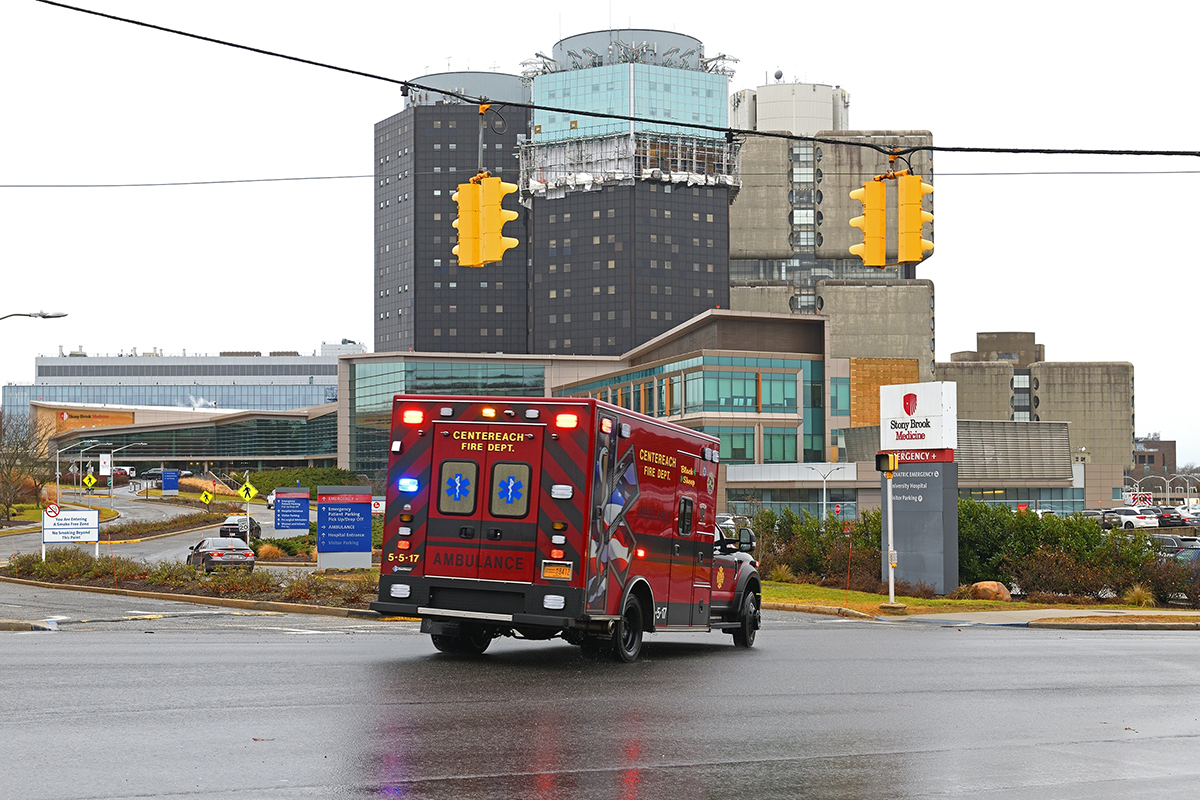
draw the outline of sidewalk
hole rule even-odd
[[[1122,628],[1129,629],[1200,629],[1200,610],[1151,608],[1139,609],[1066,609],[1045,608],[1005,611],[995,611],[937,614],[919,614],[882,618],[891,621],[910,621],[939,624],[945,626],[967,626],[980,625],[1047,628],[1090,629]],[[1073,618],[1089,618],[1089,621],[1073,621]],[[1145,617],[1155,617],[1154,621],[1144,621]],[[1171,618],[1184,617],[1183,621]],[[1093,618],[1105,618],[1098,622]]]

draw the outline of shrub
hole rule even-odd
[[[1072,555],[1047,547],[1040,547],[1033,551],[1010,561],[1013,580],[1024,594],[1042,593],[1098,597],[1106,589],[1102,572],[1087,563],[1082,563]]]
[[[203,574],[195,567],[180,561],[160,561],[151,566],[146,575],[147,582],[153,585],[177,588],[184,587],[202,580]]]
[[[785,564],[777,564],[768,574],[768,580],[773,582],[784,583],[790,583],[795,580],[795,576],[790,567]]]
[[[260,543],[257,548],[256,557],[262,560],[269,560],[282,558],[287,554],[279,547],[271,543]]]
[[[1153,607],[1157,606],[1152,590],[1139,583],[1131,585],[1121,596],[1122,604],[1137,607]]]

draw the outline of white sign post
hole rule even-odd
[[[62,510],[56,503],[51,503],[43,510],[42,525],[42,558],[44,562],[47,543],[96,543],[95,556],[99,558],[99,510]]]

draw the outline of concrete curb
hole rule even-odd
[[[293,603],[198,596],[160,592],[152,592],[104,587],[80,586],[28,580],[0,576],[0,581],[42,588],[120,595],[133,597],[256,610],[378,620],[398,619],[394,617],[385,617],[372,610],[351,609],[308,605]]]
[[[1023,627],[1041,629],[1076,630],[1200,630],[1200,623],[1194,622],[1145,622],[1123,623],[1108,622],[1094,623],[1038,621],[1029,621]]]
[[[762,604],[762,608],[766,610],[775,610],[816,614],[846,617],[858,619],[877,620],[878,617],[851,609],[831,606],[776,603],[767,602]]]
[[[54,629],[43,623],[30,621],[9,619],[0,619],[0,631],[49,631]]]

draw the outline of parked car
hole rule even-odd
[[[1158,518],[1156,514],[1143,512],[1131,507],[1117,507],[1104,511],[1104,519],[1108,520],[1114,527],[1126,529],[1145,528],[1158,528]]]
[[[1152,513],[1156,515],[1158,519],[1158,525],[1160,528],[1173,527],[1183,527],[1185,524],[1181,516],[1177,510],[1160,506],[1141,506],[1137,508],[1144,513]]]
[[[1186,549],[1182,549],[1175,553],[1173,557],[1175,561],[1195,569],[1200,567],[1200,548],[1190,548]]]
[[[1158,545],[1160,551],[1165,554],[1176,554],[1183,550],[1200,550],[1200,538],[1173,534],[1151,533],[1148,537]]]
[[[232,515],[227,517],[220,527],[219,532],[220,537],[233,537],[244,538],[246,533],[241,526],[247,518],[245,515]],[[251,516],[249,519],[249,533],[251,538],[261,538],[261,524]]]
[[[152,468],[142,472],[141,478],[152,481],[157,480],[161,480],[163,470],[160,468]]]
[[[1107,530],[1111,529],[1112,525],[1110,521],[1104,518],[1104,512],[1101,510],[1083,510],[1078,512],[1083,518],[1091,520],[1100,525],[1102,529]]]
[[[1187,506],[1178,506],[1175,510],[1179,513],[1184,525],[1191,526],[1200,526],[1200,514],[1194,510],[1190,510]]]
[[[273,509],[275,502],[275,490],[273,490],[266,496],[266,506],[268,510]]]
[[[242,539],[218,538],[206,538],[189,548],[187,563],[208,573],[218,568],[234,568],[252,571],[255,564],[255,553]]]

